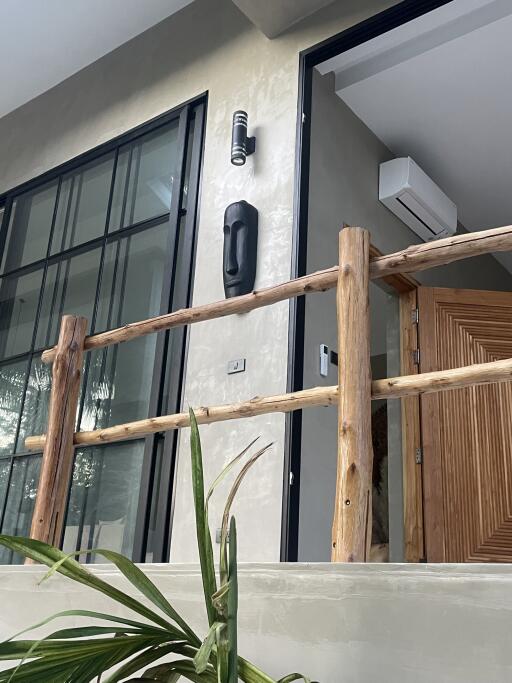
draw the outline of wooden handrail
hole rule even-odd
[[[146,335],[173,328],[236,314],[245,313],[275,303],[310,293],[326,291],[337,286],[338,274],[338,265],[334,267],[245,295],[177,311],[86,337],[84,347],[86,351],[124,342]],[[373,258],[370,263],[370,279],[378,279],[397,274],[412,273],[447,264],[455,261],[488,253],[512,250],[512,225],[489,230],[458,235],[428,243],[413,246],[393,254]],[[42,360],[47,363],[52,362],[55,356],[56,346],[43,352]]]
[[[394,274],[419,272],[451,263],[460,260],[490,253],[506,251],[512,251],[512,225],[498,228],[476,232],[471,232],[416,245],[411,246],[399,252],[374,258],[370,264],[370,279],[382,278]]]
[[[29,450],[44,450],[43,465],[30,536],[58,544],[62,528],[74,446],[98,445],[141,438],[153,433],[189,426],[188,412],[146,419],[92,431],[74,433],[82,352],[108,346],[176,327],[242,313],[306,294],[338,288],[338,325],[340,353],[338,387],[319,387],[282,395],[259,398],[237,404],[200,408],[195,411],[199,423],[204,424],[274,413],[284,413],[309,407],[339,404],[338,417],[338,474],[333,533],[333,561],[366,561],[371,540],[371,468],[372,460],[370,399],[389,399],[512,380],[512,359],[497,361],[448,370],[370,381],[368,294],[369,279],[394,278],[486,253],[512,250],[512,226],[454,236],[426,244],[416,245],[387,256],[369,253],[369,232],[359,228],[343,230],[340,237],[340,265],[243,296],[178,311],[84,338],[86,324],[83,319],[63,317],[59,345],[42,353],[44,362],[54,361],[48,435],[27,437],[25,444]]]
[[[399,398],[403,397],[512,380],[512,358],[453,369],[377,380],[372,381],[372,400]],[[257,397],[241,403],[199,408],[195,409],[198,423],[204,424],[244,418],[273,413],[285,413],[309,407],[336,405],[338,400],[338,386],[314,388],[286,394],[261,398]],[[97,445],[140,438],[153,433],[189,427],[189,413],[174,414],[146,419],[93,431],[78,432],[74,434],[74,446]],[[41,450],[44,446],[46,439],[45,435],[27,437],[24,444],[28,450],[34,451]]]

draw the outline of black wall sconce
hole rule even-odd
[[[253,291],[256,273],[258,233],[258,212],[256,208],[245,201],[239,201],[228,206],[225,211],[224,222],[223,269],[223,276],[225,296],[229,298],[249,293]]]
[[[255,149],[256,137],[247,137],[248,123],[248,113],[242,110],[238,110],[233,114],[232,134],[231,157],[231,162],[233,165],[240,166],[244,165],[246,161],[246,157],[254,153]]]

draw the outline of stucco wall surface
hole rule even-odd
[[[338,0],[271,42],[228,0],[197,0],[188,7],[7,116],[0,120],[0,191],[7,190],[202,93],[209,92],[193,301],[195,305],[223,298],[221,266],[223,211],[230,202],[244,198],[259,208],[260,234],[256,288],[286,280],[290,276],[299,56],[300,51],[394,3],[380,0]],[[286,389],[287,363],[288,306],[286,302],[248,314],[196,325],[191,328],[184,404],[208,405],[247,399],[256,395],[280,393]],[[240,546],[240,559],[270,561],[279,559],[283,471],[284,417],[276,415],[203,428],[207,480],[212,478],[225,462],[257,435],[275,444],[271,455],[248,477],[243,505],[236,510],[240,527],[248,530]],[[193,526],[187,446],[187,433],[181,439],[171,557],[177,561],[193,561],[197,555],[191,539]],[[229,159],[232,112],[241,107],[249,112],[250,133],[257,135],[257,151],[242,169],[231,166]],[[242,375],[226,376],[227,361],[246,357],[248,369]],[[222,491],[212,507],[212,526],[220,519]]]
[[[239,652],[275,678],[299,670],[321,683],[507,683],[512,679],[512,650],[509,643],[512,612],[512,567],[485,565],[265,565],[242,565],[240,572]],[[43,571],[36,567],[0,567],[0,640],[59,610],[81,607],[121,615],[122,609],[105,597],[57,575],[39,586]],[[202,633],[205,627],[200,579],[196,566],[147,565],[145,569],[176,608]],[[109,567],[94,568],[96,574],[126,590],[126,581]],[[62,621],[53,625],[53,631],[62,626]]]

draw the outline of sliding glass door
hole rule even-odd
[[[52,369],[41,362],[41,352],[56,343],[62,314],[85,315],[90,333],[106,330],[186,306],[189,302],[204,104],[200,103],[185,107],[127,135],[30,185],[3,197],[0,205],[2,253],[0,279],[0,531],[9,534],[28,534],[37,489],[41,454],[26,452],[24,437],[45,432]],[[105,547],[142,559],[164,560],[167,556],[175,441],[158,436],[123,444],[76,450],[63,543],[65,550]],[[179,409],[185,333],[180,330],[142,338],[86,354],[76,429],[95,429]],[[4,551],[0,562],[17,561]],[[83,561],[95,561],[92,554]]]

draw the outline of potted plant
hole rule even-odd
[[[249,455],[254,442],[226,466],[205,495],[200,437],[195,415],[190,410],[192,476],[198,546],[205,603],[209,626],[206,636],[201,639],[142,570],[125,557],[112,551],[95,549],[94,553],[113,563],[132,585],[153,607],[148,607],[139,600],[109,584],[85,568],[70,555],[44,543],[30,539],[0,535],[0,544],[50,568],[45,579],[57,572],[106,595],[134,613],[134,618],[124,618],[87,610],[69,610],[55,614],[0,644],[0,659],[18,661],[16,665],[0,673],[0,683],[91,683],[110,671],[103,683],[132,682],[174,683],[182,678],[197,683],[272,683],[312,682],[302,674],[292,673],[276,681],[238,654],[237,640],[238,585],[237,578],[237,546],[236,523],[230,512],[234,498],[247,472],[269,447],[265,447]],[[236,477],[227,499],[222,520],[218,576],[215,569],[213,549],[208,519],[208,504],[215,487],[248,456]],[[55,619],[78,616],[91,619],[91,625],[60,629],[39,640],[24,640],[19,637],[28,631],[46,625]],[[160,661],[171,655],[174,661]]]

